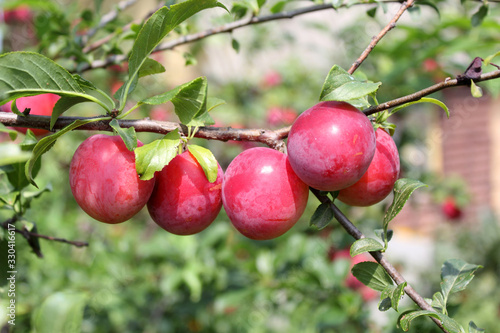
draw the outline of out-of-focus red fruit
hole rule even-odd
[[[22,112],[27,108],[31,109],[30,110],[30,115],[41,115],[48,116],[52,115],[53,108],[60,97],[54,94],[42,94],[38,95],[18,98],[16,101],[16,105],[19,111]],[[36,136],[40,136],[49,133],[49,131],[41,129],[34,129],[30,128]],[[0,109],[5,112],[12,112],[11,106],[13,102],[9,102],[1,106]],[[14,129],[22,133],[26,133],[27,128],[14,127]]]
[[[156,180],[155,188],[147,204],[148,210],[153,220],[161,227],[167,231],[179,235],[191,235],[200,232],[209,226],[216,218],[222,206],[222,189],[223,171],[219,165],[216,182],[210,183],[200,165],[189,151],[186,151],[176,157],[155,176]]]
[[[4,11],[4,21],[8,24],[19,22],[23,23],[32,21],[33,15],[29,7],[27,6],[20,6],[16,8]]]
[[[159,107],[155,107],[151,109],[150,113],[150,117],[152,120],[163,121],[167,121],[169,118],[169,113],[165,108]]]
[[[271,87],[279,85],[282,81],[282,77],[280,73],[276,71],[271,71],[267,73],[266,73],[263,79],[263,85],[266,87]]]
[[[225,173],[222,190],[223,198],[223,205],[229,218],[237,230],[247,237],[256,240],[266,240],[275,238],[280,236],[292,228],[299,219],[304,211],[307,203],[309,188],[297,176],[292,169],[285,154],[269,148],[253,148],[240,153],[230,164]]]
[[[330,101],[319,103],[304,112],[296,119],[291,128],[287,143],[289,160],[293,169],[300,179],[313,188],[324,191],[337,191],[354,184],[361,178],[368,168],[375,154],[376,144],[375,132],[369,119],[359,110],[346,102],[334,102]]]
[[[106,223],[113,224],[120,223],[130,219],[144,207],[150,197],[156,180],[152,179],[146,181],[140,180],[135,167],[135,153],[128,150],[120,136],[113,136],[98,134],[90,137],[81,143],[74,155],[70,165],[69,178],[71,190],[76,201],[85,212],[96,220]],[[142,146],[142,142],[138,141],[138,147]]]
[[[354,184],[344,189],[340,190],[337,199],[351,206],[371,206],[381,201],[391,193],[399,176],[400,168],[399,153],[393,139],[387,132],[379,127],[376,132],[376,151],[368,169],[362,177]]]
[[[452,197],[448,197],[443,203],[441,208],[443,213],[448,219],[452,220],[456,220],[461,218],[463,214],[462,210],[458,207],[454,198]]]
[[[290,108],[285,108],[285,109],[278,107],[273,107],[268,110],[267,115],[267,120],[268,124],[272,126],[285,125],[290,125],[294,122],[298,115],[296,111]]]
[[[349,272],[345,280],[345,284],[349,289],[355,290],[359,292],[364,301],[369,301],[374,299],[379,296],[376,291],[368,287],[362,283],[352,274],[351,269],[357,264],[361,262],[370,261],[375,261],[367,253],[363,253],[351,258],[349,249],[343,249],[338,251],[330,251],[328,255],[332,261],[339,259],[346,259],[350,260],[350,267]]]
[[[439,70],[439,65],[434,59],[428,58],[424,60],[423,65],[424,71],[428,72],[432,72],[437,70],[438,68]]]

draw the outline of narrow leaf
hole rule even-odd
[[[189,145],[188,148],[189,152],[193,155],[198,162],[202,168],[207,178],[210,183],[214,183],[217,179],[218,171],[218,164],[214,156],[210,150],[200,146],[196,145]]]
[[[177,155],[178,147],[181,141],[180,136],[177,130],[176,130],[165,135],[162,139],[156,140],[148,144],[142,146],[135,149],[136,169],[141,180],[148,180],[153,178],[155,172],[160,171]]]
[[[372,238],[361,238],[363,239],[356,240],[352,245],[350,249],[350,253],[351,257],[353,257],[359,254],[367,252],[378,251],[382,250],[384,246],[381,244],[376,240]]]
[[[75,121],[61,130],[51,135],[47,136],[43,138],[38,142],[34,148],[30,159],[26,164],[25,173],[27,178],[31,184],[38,188],[37,184],[35,183],[33,173],[33,169],[38,159],[44,154],[51,149],[59,137],[76,128],[85,124],[102,120],[107,118],[93,118],[95,119],[79,120],[81,119]]]
[[[450,113],[448,107],[442,102],[436,99],[427,97],[424,97],[416,101],[409,102],[394,108],[391,110],[390,115],[391,115],[397,112],[402,109],[412,105],[414,104],[425,103],[432,103],[439,106],[440,107],[445,111],[448,118],[450,117]]]
[[[483,62],[485,66],[489,65],[490,64],[492,59],[500,55],[500,51],[497,52],[485,58]]]
[[[394,198],[392,203],[388,209],[384,217],[384,229],[386,229],[390,221],[400,212],[407,201],[413,192],[420,187],[427,185],[419,181],[406,178],[402,178],[397,180],[394,187]]]
[[[393,281],[388,274],[380,264],[373,262],[362,262],[355,265],[352,269],[352,274],[361,282],[367,286],[377,291],[382,292],[386,288],[393,285]]]
[[[483,4],[478,10],[471,18],[471,25],[474,27],[479,26],[483,21],[486,16],[487,16],[489,7],[488,4]]]
[[[446,315],[441,313],[436,312],[427,310],[418,310],[414,311],[410,311],[403,313],[400,317],[398,321],[401,328],[405,331],[409,331],[411,321],[418,317],[425,316],[433,317],[441,321],[444,328],[451,333],[465,333],[464,328],[454,320]]]
[[[310,222],[310,226],[316,228],[317,230],[321,230],[327,226],[333,219],[334,215],[333,216],[333,212],[328,203],[321,203],[317,208],[311,217]]]
[[[478,328],[474,322],[472,320],[469,324],[469,333],[476,333],[485,332],[485,330],[481,328]]]
[[[37,311],[34,313],[33,324],[37,333],[54,333],[77,332],[81,331],[81,327],[83,319],[83,315],[85,304],[87,299],[86,295],[82,293],[64,292],[58,292],[51,295],[44,300]],[[57,317],[57,321],[53,319]]]
[[[220,7],[225,8],[222,4],[215,0],[188,0],[181,3],[170,6],[171,8],[163,7],[156,11],[146,22],[142,27],[132,48],[129,60],[129,76],[124,88],[121,93],[120,100],[122,106],[124,105],[131,88],[138,78],[141,69],[151,53],[164,37],[181,23],[190,17],[204,9],[216,7]]]
[[[50,129],[51,131],[56,122],[59,116],[69,109],[70,108],[75,105],[84,102],[89,102],[87,101],[89,100],[84,97],[78,96],[63,96],[56,103],[52,112],[50,124]]]
[[[482,266],[478,265],[470,264],[460,259],[452,259],[446,261],[443,265],[441,271],[441,288],[444,299],[447,299],[450,294],[460,291],[464,290],[473,278],[474,274],[477,269],[482,268]]]
[[[136,134],[135,129],[134,127],[130,127],[125,129],[121,128],[117,120],[113,119],[109,124],[117,133],[121,137],[125,144],[128,150],[132,151],[137,148],[137,138]]]
[[[145,76],[157,74],[165,72],[165,70],[164,66],[155,60],[151,59],[152,58],[147,58],[140,69],[138,74],[139,78],[145,77]]]
[[[387,230],[387,234],[384,233],[384,229],[375,229],[374,231],[375,235],[377,235],[381,240],[385,242],[385,238],[387,237],[387,242],[388,242],[392,239],[393,235],[393,230]]]
[[[381,84],[380,82],[376,83],[358,80],[352,76],[346,71],[335,64],[330,71],[323,85],[322,91],[320,95],[320,101],[346,101],[358,99],[364,97],[377,91]]]
[[[407,282],[402,282],[404,283],[399,284],[394,290],[391,296],[391,305],[394,310],[398,312],[399,303],[402,298],[404,295],[404,289],[407,285]]]
[[[144,100],[141,103],[156,105],[165,103],[171,101],[175,107],[175,111],[181,122],[187,126],[205,126],[206,120],[202,117],[207,116],[207,80],[205,77],[201,77],[177,87],[163,94],[151,97]]]
[[[483,93],[481,88],[475,84],[473,80],[471,80],[471,95],[476,98],[479,98],[483,96]]]
[[[432,302],[431,304],[436,310],[446,314],[446,302],[441,292],[436,292],[433,296]]]

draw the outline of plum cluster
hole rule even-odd
[[[233,159],[224,173],[219,165],[216,182],[209,182],[201,166],[189,151],[179,154],[151,180],[145,181],[140,180],[135,169],[135,154],[128,150],[120,137],[100,134],[89,137],[79,147],[75,153],[70,166],[70,187],[77,202],[86,213],[97,220],[111,224],[124,222],[136,214],[146,205],[152,219],[161,227],[169,232],[180,235],[195,234],[205,229],[215,220],[222,206],[236,229],[248,238],[262,240],[279,237],[293,227],[303,213],[307,204],[310,187],[323,191],[338,191],[338,199],[352,206],[369,206],[381,201],[390,193],[399,175],[399,155],[395,144],[390,135],[379,127],[375,132],[369,119],[359,110],[345,102],[321,102],[301,114],[292,125],[287,142],[288,155],[272,149],[259,147],[245,150]]]

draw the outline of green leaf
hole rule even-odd
[[[215,0],[188,0],[181,3],[170,6],[171,8],[163,7],[156,11],[146,22],[142,27],[132,48],[129,60],[128,80],[124,83],[124,89],[121,89],[120,98],[121,107],[123,108],[129,94],[136,83],[141,69],[151,53],[164,37],[181,23],[193,15],[205,9],[216,7],[220,7],[226,9],[224,5]]]
[[[312,214],[309,225],[312,227],[316,228],[317,230],[321,230],[327,226],[333,220],[334,216],[333,211],[328,203],[321,203],[316,209],[314,213]]]
[[[481,88],[475,84],[473,80],[471,80],[471,95],[476,98],[479,98],[483,96],[483,93]]]
[[[352,274],[361,282],[367,286],[377,291],[382,292],[386,288],[393,285],[393,282],[391,278],[381,265],[375,262],[362,262],[355,265],[352,269]]]
[[[270,9],[270,12],[274,14],[281,12],[284,8],[287,3],[287,1],[279,1],[273,5]]]
[[[385,238],[387,237],[387,242],[389,242],[392,238],[393,234],[393,230],[386,230],[387,234],[384,233],[384,229],[375,229],[374,231],[375,235],[377,235],[381,240],[385,242]]]
[[[471,18],[471,24],[473,27],[477,27],[478,26],[482,23],[484,19],[487,15],[489,10],[489,8],[488,4],[483,4],[478,10]]]
[[[218,171],[218,165],[217,161],[214,156],[210,150],[200,146],[196,145],[189,145],[188,148],[189,151],[194,157],[198,162],[202,168],[207,178],[210,183],[214,183],[217,179]]]
[[[427,310],[417,310],[413,311],[408,311],[402,314],[398,320],[400,327],[405,331],[409,331],[411,321],[418,317],[422,316],[426,316],[433,317],[441,321],[443,327],[451,333],[465,333],[463,327],[454,320],[446,315],[441,313],[436,312]]]
[[[431,304],[436,310],[441,312],[442,313],[446,314],[446,302],[441,292],[436,292],[433,296],[432,302]]]
[[[486,66],[490,64],[492,59],[500,55],[500,51],[499,51],[494,54],[488,56],[483,60],[483,64]]]
[[[135,129],[134,127],[130,127],[125,129],[121,128],[117,120],[113,119],[109,124],[117,133],[121,137],[125,144],[128,150],[132,151],[137,148],[137,138],[136,134]]]
[[[446,261],[443,265],[441,271],[441,289],[444,299],[447,300],[449,295],[456,292],[464,290],[473,278],[474,274],[477,269],[482,268],[482,266],[478,265],[470,264],[460,259],[452,259]]]
[[[433,98],[424,97],[416,101],[409,102],[394,108],[391,110],[390,115],[391,115],[397,112],[402,109],[414,104],[423,103],[432,103],[441,107],[445,111],[448,118],[449,118],[450,114],[448,107],[442,102],[438,100]]]
[[[108,118],[92,118],[94,119],[80,120],[80,119],[75,121],[58,132],[43,138],[38,142],[34,148],[31,156],[28,162],[26,163],[25,172],[27,178],[31,184],[38,188],[38,187],[34,180],[33,171],[37,161],[41,156],[51,149],[59,137],[76,128],[85,124],[93,122],[100,121]]]
[[[210,112],[215,108],[222,105],[226,104],[226,101],[215,97],[208,97],[207,100],[207,112]]]
[[[376,14],[377,9],[378,7],[376,6],[372,8],[366,11],[366,12],[368,16],[374,18]]]
[[[398,312],[399,303],[402,298],[404,295],[404,289],[407,285],[407,282],[402,282],[404,283],[399,284],[394,290],[391,296],[391,305],[394,310]]]
[[[162,139],[156,140],[148,144],[142,146],[135,149],[136,169],[141,180],[148,180],[153,178],[155,172],[160,171],[177,155],[178,147],[181,142],[180,136],[177,130],[175,130],[165,135]]]
[[[208,86],[206,77],[200,77],[194,80],[177,87],[163,94],[151,97],[144,100],[140,103],[155,105],[163,104],[170,101],[174,104],[176,113],[182,123],[187,126],[203,126],[207,121],[207,95],[207,88]]]
[[[0,55],[0,105],[12,100],[25,96],[30,96],[47,93],[57,94],[61,96],[66,96],[81,97],[97,103],[109,111],[107,106],[103,102],[92,96],[85,93],[80,84],[68,71],[50,59],[40,54],[28,52],[13,52]]]
[[[406,178],[401,178],[396,181],[394,188],[394,198],[392,203],[388,209],[384,217],[384,230],[386,230],[389,223],[402,209],[405,204],[413,192],[420,187],[427,186],[427,185],[419,181]]]
[[[139,78],[145,77],[145,76],[157,74],[165,72],[165,70],[164,66],[155,60],[151,59],[152,58],[147,58],[140,69],[138,74]]]
[[[62,96],[56,103],[52,112],[50,124],[50,129],[51,131],[56,122],[59,116],[69,109],[70,108],[75,105],[83,102],[87,102],[89,101],[85,98],[80,96]]]
[[[378,251],[382,250],[385,247],[376,240],[372,238],[361,238],[363,239],[356,240],[352,245],[350,249],[350,253],[351,257],[353,257],[359,254],[367,252]]]
[[[382,291],[381,296],[381,301],[379,304],[379,311],[386,311],[391,307],[398,312],[399,303],[401,299],[404,294],[404,289],[407,285],[407,282],[403,282],[403,283],[396,286],[392,285],[387,287]]]
[[[478,328],[474,322],[472,320],[469,324],[469,333],[474,333],[485,332],[485,330],[481,328]]]
[[[15,130],[8,128],[4,127],[6,126],[2,124],[0,124],[0,132],[7,133],[8,133],[11,140],[15,140],[17,138],[18,134],[19,133]]]
[[[238,41],[236,39],[232,38],[231,43],[232,47],[236,52],[237,53],[238,53],[240,49],[240,45]]]
[[[346,71],[335,64],[330,71],[324,83],[320,97],[320,101],[348,101],[362,98],[377,91],[381,84],[381,82],[376,83],[358,80],[352,76]]]
[[[36,333],[55,333],[76,332],[80,332],[83,319],[84,308],[88,297],[84,293],[66,292],[58,292],[47,297],[35,312],[33,318],[33,323]],[[53,319],[57,317],[57,321]]]

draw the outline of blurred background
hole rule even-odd
[[[302,219],[287,234],[272,241],[251,241],[235,231],[223,210],[213,224],[199,235],[182,237],[169,234],[152,222],[146,210],[122,225],[104,225],[85,215],[69,193],[68,169],[72,154],[85,138],[95,133],[76,131],[62,138],[44,157],[37,183],[52,190],[33,202],[25,218],[36,225],[39,233],[71,240],[88,241],[89,247],[79,248],[59,242],[39,240],[44,258],[37,258],[23,237],[17,235],[17,314],[15,327],[6,324],[5,276],[0,276],[0,332],[34,332],[41,318],[67,318],[83,309],[81,332],[402,332],[395,324],[398,314],[393,310],[381,313],[377,308],[379,295],[360,284],[349,275],[350,266],[369,257],[350,259],[348,249],[353,240],[335,223],[318,233],[307,226],[318,202],[312,195]],[[466,290],[452,296],[449,314],[466,327],[470,320],[490,332],[497,330],[500,313],[500,251],[500,229],[497,216],[500,206],[499,100],[500,79],[482,83],[483,98],[473,98],[468,87],[449,89],[432,95],[450,107],[450,119],[436,106],[420,104],[404,109],[390,119],[398,125],[394,137],[400,152],[402,176],[423,181],[429,187],[418,189],[390,227],[395,231],[386,256],[423,296],[430,298],[439,288],[441,266],[446,259],[457,258],[484,266]],[[290,125],[300,113],[317,103],[324,79],[334,63],[347,70],[401,6],[388,2],[373,12],[374,5],[356,5],[349,8],[332,9],[246,27],[153,55],[167,68],[165,73],[142,79],[134,95],[137,99],[166,91],[202,75],[209,79],[209,95],[227,102],[211,112],[217,126],[275,128]],[[432,6],[421,6],[405,14],[395,29],[384,38],[355,74],[382,84],[377,96],[379,103],[403,96],[463,73],[475,56],[485,58],[499,50],[500,8],[492,2],[489,15],[479,24],[470,20],[480,5],[475,2],[438,1],[439,14]],[[123,52],[131,45],[136,31],[120,29],[132,20],[141,20],[161,3],[157,1],[137,1],[96,33],[91,42],[112,34],[110,41],[90,54],[81,54],[82,39],[101,16],[119,5],[117,1],[2,1],[1,51],[27,50],[40,52],[68,67],[83,60],[92,61]],[[391,197],[373,207],[358,209],[339,204],[344,213],[368,236],[381,226],[385,210],[391,202]],[[231,22],[234,18],[219,8],[203,12],[179,27],[171,38]],[[120,64],[108,68],[86,71],[82,75],[107,92],[115,92],[126,75],[126,65]],[[194,139],[212,150],[224,170],[238,153],[256,144],[247,142],[216,142]],[[141,106],[129,118],[149,117],[156,120],[177,121],[172,104],[159,107]],[[409,332],[440,332],[429,319],[416,319]],[[83,104],[68,111],[67,115],[96,115],[103,111]],[[284,11],[317,4],[321,1],[288,1]],[[139,133],[140,141],[148,143],[160,135]],[[267,15],[275,1],[269,1],[259,15]],[[9,218],[9,212],[0,208],[0,222]],[[406,296],[400,309],[413,308]],[[79,332],[81,327],[65,327],[66,332]],[[222,1],[230,9],[235,1]],[[0,172],[0,185],[7,181]],[[0,244],[5,254],[5,238]]]

